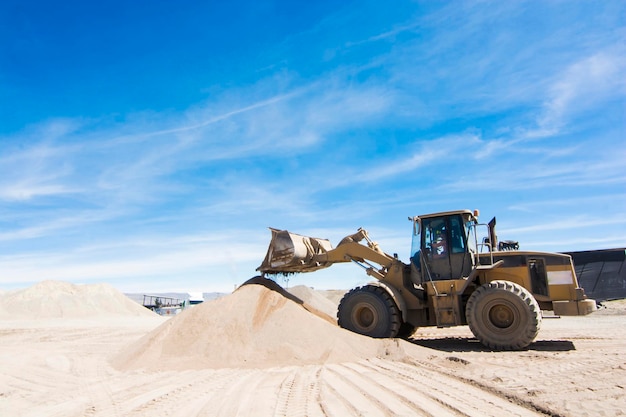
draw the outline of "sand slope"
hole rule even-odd
[[[309,287],[303,285],[299,285],[288,289],[288,292],[292,294],[307,304],[324,313],[334,322],[336,322],[337,316],[337,307],[338,303],[335,303],[317,291]]]
[[[114,366],[125,370],[143,368],[154,370],[180,370],[189,369],[243,367],[264,368],[277,366],[302,365],[332,363],[378,357],[400,357],[404,354],[403,347],[404,341],[372,339],[342,329],[306,309],[298,300],[289,299],[282,293],[257,284],[244,285],[230,295],[201,304],[174,317],[126,349],[113,359]]]

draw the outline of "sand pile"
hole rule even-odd
[[[356,334],[343,329],[305,309],[302,303],[290,294],[270,289],[262,285],[250,284],[241,287],[230,295],[201,304],[174,317],[125,349],[112,360],[113,365],[122,370],[144,368],[154,370],[178,370],[202,368],[259,368],[355,361],[366,358],[387,356],[402,357],[404,352],[399,341],[387,339],[374,339]]]
[[[155,316],[155,313],[136,303],[108,284],[99,284],[77,285],[65,282],[47,280],[34,285],[26,289],[4,294],[1,299],[0,308],[0,317],[5,318],[35,319],[44,318],[82,318],[98,316],[123,315],[140,316]]]
[[[325,314],[330,317],[334,321],[336,321],[337,313],[337,304],[335,304],[328,298],[311,288],[304,285],[300,285],[288,289],[288,292],[294,295],[308,305]]]
[[[318,290],[317,292],[321,295],[328,299],[335,305],[339,305],[340,302],[345,295],[349,290]]]

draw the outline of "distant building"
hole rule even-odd
[[[205,302],[203,293],[199,292],[195,292],[193,293],[189,293],[189,295],[188,302],[191,307],[191,305],[195,305]]]

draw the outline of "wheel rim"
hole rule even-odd
[[[509,327],[514,323],[515,319],[515,314],[513,310],[508,306],[503,304],[499,304],[490,308],[489,313],[488,311],[489,320],[494,326],[501,329],[505,329]]]
[[[363,303],[359,303],[354,309],[352,314],[353,322],[361,331],[366,332],[376,327],[378,321],[378,317],[375,311],[369,304]]]
[[[500,300],[493,300],[486,305],[483,311],[484,322],[487,323],[492,330],[504,334],[510,334],[516,331],[520,324],[520,320],[521,314],[518,308],[512,303],[506,300]]]

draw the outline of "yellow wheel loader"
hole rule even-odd
[[[361,334],[379,338],[407,337],[418,327],[428,326],[447,327],[467,324],[477,339],[487,347],[497,350],[516,350],[526,348],[535,338],[540,328],[543,310],[552,310],[555,315],[587,315],[596,309],[595,301],[587,298],[583,289],[579,287],[570,255],[556,253],[520,251],[516,242],[506,241],[498,243],[495,231],[495,218],[487,224],[478,223],[478,211],[460,210],[409,217],[413,224],[413,241],[410,260],[408,264],[384,252],[370,239],[366,230],[360,228],[355,234],[345,237],[334,249],[328,240],[299,235],[285,230],[271,229],[272,237],[265,259],[258,269],[263,275],[285,274],[314,271],[342,262],[354,262],[377,281],[349,290],[339,303],[337,317],[339,326]]]

